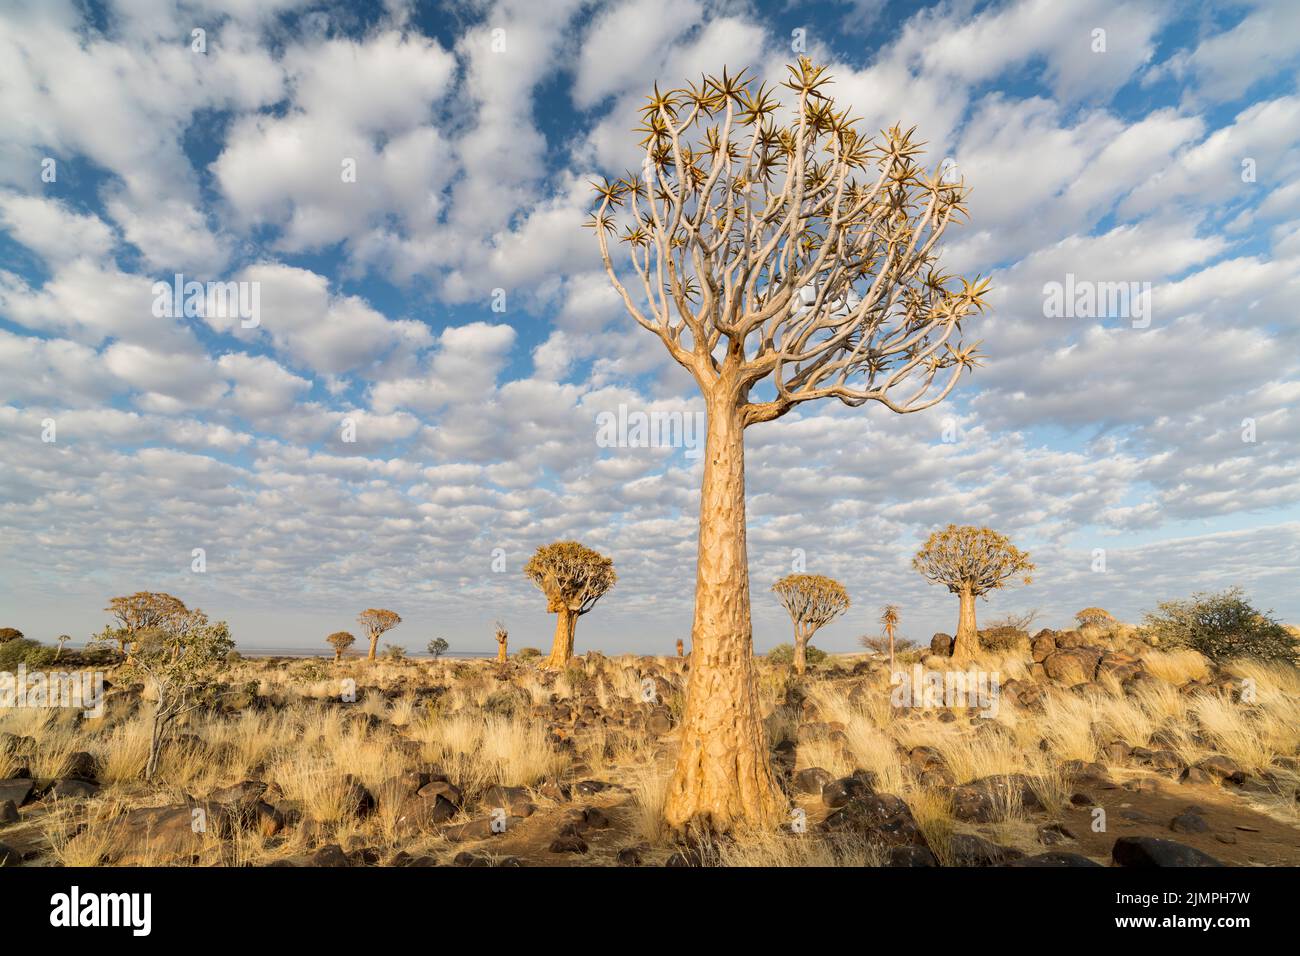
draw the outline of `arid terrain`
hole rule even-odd
[[[757,658],[760,699],[774,763],[791,804],[790,823],[780,831],[685,841],[665,826],[661,810],[676,748],[689,657],[608,657],[589,651],[561,670],[544,670],[530,653],[499,661],[231,658],[214,702],[182,719],[169,736],[151,783],[142,782],[150,741],[150,706],[141,686],[115,683],[111,667],[103,717],[85,719],[75,710],[10,709],[0,714],[0,855],[8,865],[500,866],[863,865],[1294,865],[1300,862],[1300,674],[1289,665],[1211,664],[1196,651],[1154,648],[1120,625],[1064,631],[983,631],[974,668],[1000,677],[996,708],[896,706],[883,654],[828,656],[797,677],[789,663]],[[925,648],[899,654],[897,670],[947,670],[950,660]]]

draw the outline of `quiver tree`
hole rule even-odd
[[[830,398],[852,407],[875,401],[898,413],[917,412],[941,401],[976,360],[975,347],[962,342],[962,321],[983,308],[987,283],[945,275],[937,264],[938,242],[953,219],[963,215],[964,185],[919,166],[920,144],[898,126],[870,140],[828,95],[824,69],[801,57],[780,93],[728,72],[682,88],[653,92],[642,110],[643,168],[617,181],[599,183],[591,221],[608,277],[634,321],[659,338],[669,354],[693,376],[703,396],[707,419],[690,673],[679,754],[665,803],[666,820],[675,827],[692,820],[723,829],[735,821],[771,827],[786,819],[788,808],[771,768],[754,682],[745,516],[744,429],[779,418],[801,403]],[[616,236],[626,253],[615,256],[609,237]]]
[[[589,612],[597,602],[617,581],[612,560],[574,541],[560,541],[539,548],[524,567],[524,572],[547,597],[547,611],[558,615],[552,650],[544,665],[548,669],[563,669],[572,656],[577,618]]]
[[[793,665],[797,674],[802,675],[806,672],[806,648],[813,634],[823,626],[848,609],[850,601],[846,591],[838,581],[819,575],[792,574],[777,581],[772,588],[791,617],[794,631]]]
[[[888,640],[889,667],[892,673],[895,663],[895,633],[900,619],[898,606],[893,604],[886,604],[881,608],[880,622],[886,633]]]
[[[378,641],[384,633],[401,623],[401,618],[397,613],[390,610],[370,608],[362,612],[358,616],[357,621],[366,631],[369,641],[368,660],[375,661]]]
[[[1034,568],[1027,553],[1020,551],[1004,536],[990,529],[950,524],[944,529],[933,533],[913,559],[913,567],[933,583],[941,584],[960,597],[959,623],[952,651],[953,658],[969,658],[979,650],[974,599],[1007,585],[1017,578],[1029,585]]]
[[[117,642],[119,651],[124,656],[129,656],[139,634],[146,630],[176,631],[177,624],[190,613],[181,600],[165,592],[137,592],[130,595],[111,598],[105,610],[116,619],[117,625],[112,632],[112,639]]]
[[[679,658],[684,656],[684,644],[683,640],[679,638],[676,642],[676,653]]]
[[[350,632],[342,631],[331,633],[325,640],[334,648],[334,660],[336,663],[340,661],[345,650],[354,644],[356,639]]]
[[[504,624],[498,621],[495,625],[495,638],[498,645],[498,650],[497,661],[503,663],[507,661],[508,632]]]

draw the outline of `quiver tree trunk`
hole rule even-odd
[[[575,630],[578,614],[562,604],[557,613],[557,624],[552,649],[545,665],[547,669],[564,669],[573,655]]]
[[[504,640],[498,640],[498,651],[497,660],[503,663],[507,661],[507,642]]]
[[[804,627],[796,626],[794,632],[793,664],[796,674],[801,676],[805,674],[807,658],[806,651],[808,639],[808,633]]]
[[[735,822],[764,827],[776,826],[786,815],[786,807],[770,764],[767,738],[755,689],[746,540],[743,425],[736,403],[712,400],[708,404],[708,425],[700,510],[700,530],[690,672],[677,761],[665,803],[665,818],[674,828],[692,824],[722,829]]]
[[[376,659],[377,646],[380,634],[376,633],[372,633],[369,637],[369,645],[368,660],[373,661]]]
[[[960,603],[959,623],[953,646],[952,658],[968,659],[976,655],[979,649],[975,604],[975,596],[972,588],[966,587],[958,591]]]

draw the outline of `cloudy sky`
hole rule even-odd
[[[585,218],[591,178],[637,166],[636,107],[655,80],[668,88],[728,65],[779,80],[800,45],[835,75],[834,94],[871,128],[916,124],[932,169],[953,161],[972,187],[970,224],[946,236],[946,270],[993,276],[992,311],[969,330],[988,357],[945,404],[915,416],[815,404],[747,432],[751,560],[757,648],[788,640],[788,623],[767,587],[796,561],[845,582],[855,607],[814,642],[847,651],[889,600],[902,605],[903,633],[918,638],[955,627],[956,601],[909,570],[909,557],[932,528],[950,522],[986,524],[1008,533],[1039,565],[1035,582],[979,606],[983,617],[1035,608],[1055,627],[1089,604],[1134,621],[1157,601],[1237,583],[1285,619],[1300,621],[1300,322],[1300,94],[1300,5],[1285,1],[1218,5],[1110,0],[913,4],[867,0],[808,4],[671,0],[339,4],[275,0],[0,0],[0,620],[42,640],[102,628],[108,595],[165,589],[229,622],[242,646],[316,646],[367,606],[393,607],[406,621],[389,636],[414,651],[439,634],[460,650],[493,648],[491,621],[505,620],[515,646],[548,644],[554,621],[520,567],[537,544],[573,537],[614,557],[620,583],[578,626],[578,650],[664,652],[689,631],[700,461],[681,448],[603,448],[595,440],[601,411],[701,410],[692,382],[625,313],[607,286]],[[179,273],[193,282],[243,282],[261,296],[256,327],[226,313],[158,315],[153,287]],[[1044,286],[1073,281],[1150,283],[1149,314],[1046,315]]]

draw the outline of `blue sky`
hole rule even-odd
[[[915,416],[818,404],[749,431],[750,540],[757,646],[788,640],[788,624],[766,587],[804,553],[808,569],[844,580],[855,607],[817,638],[828,649],[849,650],[887,600],[903,605],[903,632],[921,639],[954,625],[955,602],[910,571],[907,560],[929,531],[950,521],[996,526],[1033,554],[1040,568],[1034,585],[994,596],[982,615],[1034,608],[1059,627],[1081,606],[1100,604],[1133,621],[1157,601],[1236,583],[1287,620],[1300,620],[1300,486],[1296,308],[1300,284],[1300,12],[1290,3],[747,3],[690,0],[332,4],[142,0],[120,3],[5,3],[0,20],[0,618],[42,639],[99,629],[107,596],[142,589],[167,590],[229,622],[243,645],[316,645],[367,606],[394,607],[406,620],[391,638],[414,649],[440,634],[460,649],[492,649],[492,621],[505,619],[515,644],[546,644],[554,623],[519,569],[538,543],[573,536],[613,556],[621,582],[579,626],[578,650],[661,652],[688,634],[699,466],[680,449],[600,448],[594,420],[617,407],[684,412],[701,408],[692,382],[626,314],[605,280],[585,217],[590,179],[637,166],[636,107],[655,81],[671,87],[727,65],[779,80],[797,41],[835,76],[834,94],[871,128],[916,124],[932,168],[951,158],[972,187],[972,223],[944,239],[949,271],[993,276],[992,308],[976,330],[988,359],[944,405]],[[218,316],[153,317],[151,286],[173,277],[257,284],[260,324],[248,330]],[[1042,288],[1070,274],[1083,281],[1150,283],[1153,321],[1141,330],[1122,317],[1048,318]],[[1106,549],[1106,573],[1092,572],[1095,549]]]

